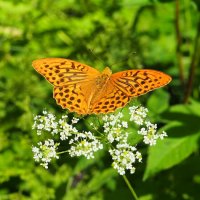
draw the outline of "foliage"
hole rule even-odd
[[[52,0],[8,1],[0,0],[0,60],[0,190],[0,199],[4,200],[27,199],[66,199],[70,200],[81,199],[131,199],[131,195],[122,178],[111,167],[111,158],[104,152],[98,153],[93,160],[68,158],[65,154],[59,161],[54,163],[46,170],[34,163],[31,148],[32,144],[37,141],[36,135],[32,134],[33,114],[38,114],[44,109],[59,113],[66,113],[58,107],[52,97],[52,87],[30,67],[33,60],[44,57],[63,57],[76,60],[102,70],[104,65],[111,66],[113,72],[136,68],[148,68],[160,70],[172,76],[173,80],[169,86],[138,98],[138,101],[147,106],[150,111],[151,119],[158,124],[160,129],[167,131],[169,137],[165,140],[159,142],[157,146],[148,149],[144,146],[140,147],[146,156],[146,160],[136,166],[136,173],[128,177],[141,200],[158,199],[199,199],[200,172],[199,167],[200,162],[198,154],[200,133],[200,102],[200,94],[199,87],[200,71],[198,71],[200,46],[200,13],[199,0],[178,0],[174,1],[166,0],[114,0],[110,1],[96,0],[83,1],[71,0],[50,1]],[[89,126],[83,121],[82,127]]]

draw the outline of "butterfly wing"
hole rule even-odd
[[[76,112],[80,114],[87,114],[88,107],[89,101],[93,93],[93,87],[95,83],[95,78],[100,75],[99,71],[91,67],[81,63],[74,61],[66,59],[60,58],[43,58],[45,59],[34,60],[32,64],[36,71],[37,71],[43,76],[52,84],[54,85],[54,95],[53,95],[56,100],[57,104],[61,105],[63,109],[64,108],[68,108],[71,112]]]
[[[139,96],[144,94],[155,89],[162,87],[166,85],[171,81],[171,77],[168,75],[162,72],[155,70],[144,69],[142,70],[129,70],[116,73],[111,76],[110,80],[115,86],[116,87],[123,92],[128,96],[133,97]]]
[[[68,85],[64,86],[54,87],[54,92],[53,96],[56,100],[57,104],[61,106],[63,109],[67,109],[71,112],[75,112],[79,114],[83,114],[83,115],[87,114],[88,110],[88,101],[87,97],[84,93],[81,86],[77,84],[75,85]]]
[[[167,84],[171,81],[171,77],[159,71],[153,70],[147,70],[143,69],[145,70],[129,70],[116,73],[112,75],[111,76],[105,87],[102,91],[102,95],[97,98],[99,99],[94,99],[92,104],[91,111],[93,113],[106,113],[115,111],[118,108],[123,107],[130,101],[132,97],[136,97],[137,96],[142,95],[150,91],[163,86]]]
[[[96,81],[98,76],[100,76],[100,72],[95,69],[88,66],[75,61],[70,60],[61,58],[46,58],[33,61],[33,67],[42,75],[52,84],[54,85],[54,97],[59,105],[70,110],[72,112],[76,112],[79,114],[106,113],[115,111],[116,109],[124,106],[130,101],[131,97],[135,97],[146,93],[150,91],[163,86],[167,84],[171,81],[171,77],[159,71],[153,70],[129,70],[116,73],[111,75],[109,79],[105,85],[103,85],[102,89],[97,88]]]
[[[70,85],[82,82],[89,81],[99,75],[100,73],[99,71],[89,66],[72,60],[61,58],[46,58],[42,59],[34,60],[32,64],[36,71],[46,78],[49,82],[55,86],[59,86]]]
[[[91,103],[90,110],[90,114],[93,113],[97,114],[102,113],[106,113],[113,112],[118,108],[123,107],[129,102],[131,97],[127,95],[122,91],[117,88],[111,81],[108,81],[106,85],[101,92],[101,93],[96,99],[95,97]]]

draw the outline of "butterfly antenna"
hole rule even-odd
[[[103,65],[104,63],[104,61],[94,53],[94,50],[89,48],[90,49],[88,49],[91,54],[92,52],[92,55],[98,59]]]
[[[131,54],[132,55],[137,53],[135,52],[130,52],[126,58],[120,61],[116,62],[111,65],[110,66],[110,67],[116,64],[123,63],[127,61]]]

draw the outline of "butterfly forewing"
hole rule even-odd
[[[33,61],[32,65],[36,70],[37,71],[46,78],[49,82],[55,86],[59,86],[70,85],[78,83],[84,81],[84,82],[93,79],[101,73],[97,70],[91,67],[72,60],[60,58],[43,58],[45,59],[40,59]]]
[[[118,108],[124,107],[131,99],[131,97],[135,97],[146,93],[157,88],[161,87],[165,85],[171,81],[171,77],[159,71],[153,70],[126,70],[128,71],[124,71],[116,73],[112,75],[111,76],[109,80],[101,91],[101,95],[100,95],[91,102],[92,103],[91,110],[92,111],[89,112],[98,114],[99,113],[107,113],[115,111]]]
[[[157,88],[161,87],[167,84],[171,81],[171,77],[166,74],[159,71],[153,70],[143,69],[145,70],[129,70],[116,73],[112,75],[110,80],[117,88],[123,92],[128,96],[133,97],[139,96]]]

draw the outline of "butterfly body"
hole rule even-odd
[[[90,114],[108,113],[114,111],[118,108],[125,106],[132,98],[146,93],[150,91],[163,86],[167,84],[171,81],[171,77],[159,71],[153,70],[128,70],[112,74],[112,71],[107,66],[101,73],[97,70],[89,66],[72,60],[61,58],[45,58],[33,61],[33,67],[51,83],[54,87],[54,97],[58,105],[60,105],[64,108],[76,113],[85,115]]]
[[[111,68],[106,67],[102,73],[100,73],[102,74],[98,76],[95,81],[96,84],[98,89],[102,89],[102,87],[104,87],[109,79],[112,73],[113,72],[109,69]]]

